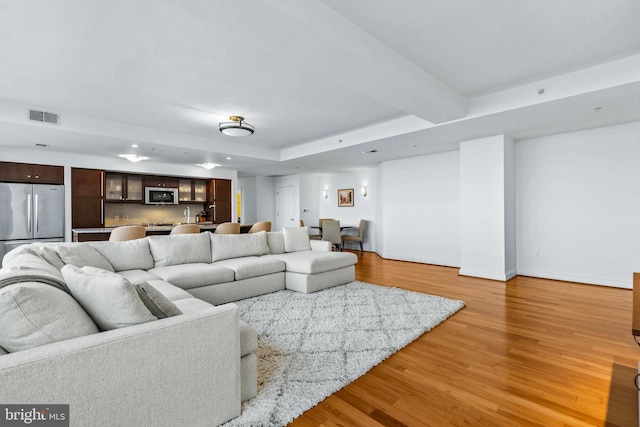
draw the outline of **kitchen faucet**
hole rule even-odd
[[[187,206],[184,211],[185,218],[185,222],[188,224],[190,224],[191,221],[190,220],[191,215],[190,211],[190,207],[188,206]]]

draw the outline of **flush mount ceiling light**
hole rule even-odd
[[[200,164],[196,164],[196,166],[199,166],[208,170],[210,170],[218,166],[220,166],[219,164],[211,163],[204,163]]]
[[[124,158],[132,162],[138,162],[142,160],[146,160],[149,158],[148,157],[136,155],[137,154],[119,154],[118,156],[122,158]]]
[[[250,135],[254,133],[254,127],[248,123],[244,122],[244,118],[240,116],[229,116],[231,122],[223,122],[219,123],[219,130],[224,134],[230,136],[246,136]]]

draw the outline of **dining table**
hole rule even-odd
[[[341,223],[340,228],[341,232],[342,231],[345,229],[357,227],[353,225],[342,225]],[[322,230],[322,226],[318,225],[310,225],[309,228],[315,229]]]

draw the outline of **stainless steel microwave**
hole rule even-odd
[[[145,187],[145,196],[144,203],[151,205],[161,205],[178,204],[179,200],[178,189],[176,188]]]

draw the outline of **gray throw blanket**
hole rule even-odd
[[[5,268],[0,274],[0,288],[16,283],[33,282],[45,283],[58,288],[68,293],[70,293],[65,283],[60,278],[53,274],[49,274],[45,271],[37,269],[18,267],[11,267],[9,268]]]

